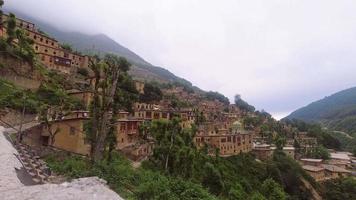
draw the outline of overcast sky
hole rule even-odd
[[[356,86],[356,1],[352,0],[235,0],[94,0],[6,0],[5,7],[9,9],[16,9],[63,29],[88,33],[104,33],[136,53],[152,64],[164,67],[177,75],[187,79],[197,86],[205,90],[212,90],[221,92],[232,100],[235,94],[241,94],[243,98],[259,109],[264,109],[279,118],[304,105],[343,89]]]

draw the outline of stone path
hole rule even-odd
[[[104,180],[94,177],[82,178],[60,184],[42,184],[27,186],[23,184],[20,180],[16,169],[22,169],[22,165],[15,155],[18,155],[18,153],[9,141],[5,137],[3,133],[4,128],[0,126],[0,193],[1,195],[0,199],[5,200],[17,200],[21,199],[34,200],[49,200],[53,199],[70,200],[122,200],[122,198],[113,191],[109,189]]]

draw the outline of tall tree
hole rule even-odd
[[[88,138],[91,143],[91,157],[94,162],[98,161],[102,159],[106,149],[109,135],[114,131],[113,126],[115,126],[116,108],[114,99],[118,91],[118,86],[121,73],[124,73],[128,71],[130,65],[127,60],[123,58],[118,58],[116,55],[108,54],[101,60],[97,58],[90,60],[90,67],[94,74],[94,84],[92,89],[94,94],[92,103],[90,109],[90,114],[91,118],[87,125],[86,131]]]
[[[10,45],[11,45],[13,41],[16,37],[16,16],[12,13],[9,14],[6,24],[7,23],[6,31],[7,37],[6,42]]]

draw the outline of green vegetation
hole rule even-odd
[[[356,199],[356,179],[352,177],[348,177],[350,178],[342,178],[334,180],[329,180],[324,183],[323,184],[323,191],[324,189],[323,195],[324,193],[323,198],[327,200],[335,200]]]
[[[79,67],[77,71],[77,73],[85,77],[87,77],[89,75],[89,71],[85,68],[83,67]]]
[[[306,156],[309,158],[324,159],[328,159],[330,158],[330,154],[328,150],[324,147],[320,145],[316,147],[307,152],[306,151]]]
[[[209,100],[217,100],[221,102],[222,103],[226,104],[226,105],[230,104],[230,102],[228,98],[218,92],[208,91],[210,92],[206,92],[205,95],[205,97]]]
[[[291,119],[298,119],[303,120],[307,122],[316,122],[321,123],[332,130],[342,131],[349,133],[356,133],[356,87],[347,89],[334,94],[318,101],[312,103],[306,106],[295,111],[286,118]]]
[[[236,106],[240,108],[240,109],[245,111],[254,112],[255,110],[255,108],[251,105],[250,105],[245,101],[241,98],[241,95],[235,95],[235,100],[234,98],[235,104]]]
[[[35,53],[32,47],[33,42],[31,39],[27,38],[23,30],[16,27],[16,16],[12,13],[10,13],[9,16],[5,22],[2,17],[1,19],[1,24],[5,24],[6,30],[6,37],[4,37],[0,38],[0,54],[3,56],[9,56],[29,62],[31,64],[33,64],[35,59]],[[0,4],[1,8],[3,4],[3,0]],[[15,45],[15,40],[17,40],[16,44]]]
[[[152,103],[160,101],[163,97],[162,91],[160,89],[157,85],[149,83],[145,83],[144,90],[144,94],[141,94],[140,97],[140,101],[143,102],[148,103]]]
[[[93,163],[83,157],[69,156],[63,156],[53,155],[46,158],[46,160],[50,168],[57,173],[65,175],[71,178],[76,178],[90,176],[98,176],[106,180],[111,188],[121,195],[124,199],[196,199],[217,199],[207,192],[201,185],[188,181],[183,180],[179,178],[169,177],[162,174],[148,169],[140,168],[136,170],[132,168],[128,160],[118,154],[114,153],[110,162],[104,160],[93,164]]]
[[[62,45],[61,43],[61,48],[71,52],[73,51],[73,49],[71,45],[67,43],[63,43]]]
[[[315,124],[303,122],[304,121],[293,119],[295,120],[283,119],[284,123],[291,125],[298,128],[299,131],[304,131],[308,132],[308,135],[312,137],[316,137],[319,144],[320,144],[327,148],[336,149],[336,150],[341,149],[341,145],[340,141],[336,138],[332,132],[328,130],[323,128],[320,124]]]
[[[111,54],[106,54],[103,59],[97,58],[90,60],[90,67],[94,74],[94,84],[91,89],[93,92],[93,99],[90,106],[90,118],[85,125],[86,138],[90,143],[91,148],[90,155],[92,161],[97,162],[103,159],[106,154],[109,161],[111,158],[110,156],[117,142],[115,131],[117,119],[117,115],[121,109],[128,110],[132,109],[132,103],[138,98],[135,98],[137,94],[133,81],[127,73],[131,64],[124,58]]]
[[[156,150],[156,155],[137,169],[133,169],[128,161],[113,151],[111,161],[104,160],[93,163],[85,158],[80,157],[52,155],[45,160],[53,171],[71,178],[75,178],[89,176],[98,176],[108,181],[111,188],[127,199],[274,199],[310,199],[310,193],[304,186],[301,180],[303,178],[316,185],[312,178],[306,174],[296,162],[285,155],[281,152],[274,156],[274,159],[266,163],[256,162],[252,156],[247,154],[225,158],[210,156],[189,146],[184,137],[190,135],[180,136],[174,136],[174,141],[178,142],[170,148],[170,133],[160,132],[157,136],[165,138]],[[163,126],[166,131],[173,122],[156,122],[156,126]],[[166,162],[167,154],[169,159],[168,164],[166,169]],[[183,145],[182,150],[178,149],[178,145]],[[189,163],[186,159],[191,159]],[[161,156],[157,153],[161,152]]]
[[[25,107],[26,108],[25,112],[30,113],[35,113],[37,112],[36,108],[39,104],[39,101],[35,93],[29,90],[24,90],[17,87],[13,84],[4,80],[0,79],[0,109],[3,108],[9,108],[20,111]]]

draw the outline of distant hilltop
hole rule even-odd
[[[356,132],[356,86],[336,93],[314,102],[293,112],[285,118],[288,119],[297,119],[302,120],[308,122],[316,122],[321,123],[332,129],[341,131],[350,132]]]

